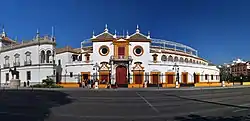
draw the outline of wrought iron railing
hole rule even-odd
[[[26,61],[25,60],[24,65],[27,66],[32,64],[32,61],[30,60]]]

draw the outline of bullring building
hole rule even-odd
[[[219,82],[219,69],[215,66],[211,65],[208,61],[198,56],[198,51],[186,45],[161,39],[151,38],[149,33],[146,35],[141,33],[138,26],[133,34],[128,33],[124,36],[120,36],[115,33],[109,32],[107,24],[103,32],[97,35],[93,33],[92,37],[81,42],[81,48],[73,48],[69,47],[61,48],[57,48],[56,63],[60,65],[57,69],[57,80],[61,83],[77,83],[89,79],[99,80],[100,84],[108,84],[106,83],[116,84],[120,86],[136,86],[144,84],[145,80],[149,85],[164,84],[173,84],[177,81],[184,84],[204,82]]]

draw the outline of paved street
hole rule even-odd
[[[0,118],[4,121],[6,120],[17,121],[23,120],[28,121],[106,121],[167,121],[171,120],[182,121],[204,120],[209,121],[219,121],[224,120],[237,121],[250,120],[247,116],[250,114],[250,88],[230,88],[232,89],[186,90],[163,90],[159,91],[131,90],[73,90],[58,90],[54,91],[50,90],[9,90],[1,91],[0,110]]]

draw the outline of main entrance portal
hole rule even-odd
[[[116,82],[118,85],[121,84],[127,84],[127,68],[124,66],[118,66],[116,69]]]

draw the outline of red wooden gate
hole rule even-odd
[[[126,80],[127,74],[127,70],[125,66],[118,66],[116,69],[116,83],[119,84],[127,84],[127,78]]]

